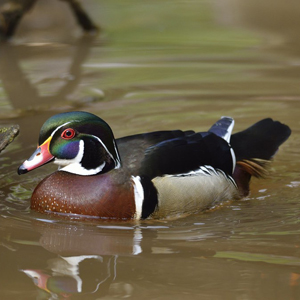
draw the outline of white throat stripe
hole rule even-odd
[[[86,169],[81,166],[81,162],[84,154],[84,141],[80,139],[79,147],[79,151],[76,157],[72,159],[59,159],[55,158],[54,163],[64,167],[59,169],[60,171],[64,171],[75,174],[82,175],[93,175],[97,174],[102,171],[105,166],[105,162],[104,161],[101,165],[94,169]]]

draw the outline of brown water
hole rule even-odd
[[[117,298],[146,299],[284,299],[300,299],[300,193],[299,156],[300,68],[299,18],[300,6],[297,1],[241,1],[229,0],[207,1],[125,1],[83,1],[95,21],[103,27],[99,36],[83,37],[64,3],[57,1],[42,1],[23,21],[14,39],[9,44],[0,44],[0,125],[21,124],[21,135],[0,155],[0,263],[0,299],[113,299]],[[90,111],[104,118],[112,127],[117,137],[140,132],[164,129],[184,129],[205,130],[222,115],[230,115],[236,119],[235,131],[240,130],[265,117],[281,120],[292,128],[293,134],[276,155],[270,178],[252,181],[251,196],[241,201],[229,203],[215,210],[175,220],[145,221],[139,223],[93,222],[61,220],[29,211],[29,200],[32,190],[40,180],[56,168],[49,165],[20,177],[15,171],[23,160],[29,157],[36,145],[39,129],[47,118],[55,113],[76,109]],[[39,277],[39,281],[29,278],[30,273]]]

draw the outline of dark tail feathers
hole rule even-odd
[[[267,167],[271,159],[275,154],[281,144],[287,140],[291,133],[291,131],[289,127],[277,121],[268,118],[260,121],[245,130],[232,135],[230,143],[235,152],[237,162],[233,177],[237,183],[242,196],[246,196],[249,192],[249,183],[251,176],[262,177],[267,174]]]

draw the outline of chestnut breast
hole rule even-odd
[[[38,184],[33,193],[31,199],[31,209],[44,213],[50,212],[79,214],[99,217],[101,218],[130,219],[134,218],[135,210],[134,191],[131,178],[125,174],[120,175],[120,170],[114,170],[105,174],[90,176],[81,176],[62,171],[58,171],[47,177]]]

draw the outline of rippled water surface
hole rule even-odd
[[[14,39],[7,43],[0,43],[0,126],[18,123],[21,128],[20,136],[0,155],[0,299],[113,299],[117,298],[154,299],[300,299],[300,181],[299,170],[300,60],[299,25],[300,4],[277,1],[238,1],[232,0],[200,1],[112,1],[84,1],[84,6],[101,29],[97,36],[83,36],[64,2],[58,1],[41,1],[22,21]],[[54,166],[48,165],[20,177],[16,173],[17,168],[33,151],[36,146],[40,127],[47,118],[55,113],[79,109],[95,113],[103,118],[111,125],[116,137],[142,132],[164,129],[183,129],[206,130],[221,116],[230,115],[236,119],[235,131],[244,129],[262,118],[271,117],[288,124],[294,133],[276,154],[269,178],[252,181],[250,196],[240,201],[228,203],[211,211],[174,220],[147,221],[122,223],[60,219],[30,211],[29,200],[33,189],[41,179],[54,170]]]

